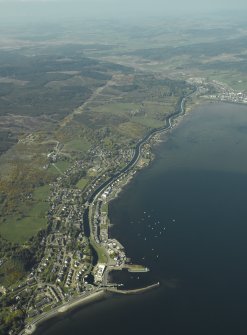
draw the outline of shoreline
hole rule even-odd
[[[31,334],[35,333],[36,330],[38,330],[39,326],[49,320],[60,316],[64,313],[67,313],[74,310],[77,307],[89,304],[89,303],[98,301],[106,295],[106,289],[102,289],[87,296],[78,297],[75,301],[73,301],[69,302],[51,311],[45,315],[44,315],[42,319],[39,320],[39,319],[30,324],[30,325],[21,332],[20,331],[19,335]]]
[[[142,171],[143,169],[147,168],[151,165],[155,158],[155,154],[154,154],[153,150],[160,142],[164,142],[168,139],[163,136],[169,136],[169,132],[170,133],[181,124],[185,117],[197,107],[204,102],[198,102],[195,106],[185,107],[185,103],[188,97],[192,96],[197,92],[195,91],[187,96],[183,97],[180,103],[180,111],[175,115],[171,115],[167,117],[167,125],[162,129],[158,129],[153,133],[149,134],[148,138],[141,144],[139,157],[136,160],[132,167],[129,168],[129,172],[136,165],[141,157],[141,150],[143,145],[150,143],[151,148],[152,156],[147,164],[141,167],[139,167],[133,175],[128,176],[125,181],[118,189],[115,193],[114,197],[109,200],[109,204],[117,198],[120,194],[129,184],[133,179],[135,173]]]
[[[140,294],[148,290],[154,289],[154,288],[159,286],[158,282],[149,286],[134,290],[117,290],[109,288],[105,288],[83,297],[78,297],[78,299],[74,301],[68,302],[52,311],[51,310],[52,315],[47,315],[41,320],[39,320],[30,325],[30,330],[26,329],[19,333],[19,335],[29,334],[33,334],[38,328],[42,323],[44,323],[50,319],[55,318],[64,313],[67,313],[73,310],[77,307],[89,304],[91,302],[95,302],[101,298],[106,296],[107,292],[117,294],[131,295],[132,294]],[[152,142],[151,144],[152,148],[160,142],[158,141],[165,141],[165,139],[159,139],[160,136],[164,136],[165,134],[170,132],[179,125],[183,121],[184,117],[191,113],[199,105],[210,103],[219,104],[217,103],[237,104],[233,102],[209,101],[205,101],[188,108],[184,108],[183,112],[176,115],[178,116],[174,118],[171,127],[164,129],[153,135],[154,137],[150,139]],[[109,203],[115,199],[132,180],[133,176],[124,183],[116,194],[114,198],[109,201]],[[155,157],[155,155],[148,165],[143,168],[149,167],[149,166]],[[139,171],[144,170],[141,167]],[[157,135],[158,139],[155,138]]]
[[[171,131],[181,123],[187,113],[186,114],[185,102],[189,96],[192,96],[196,91],[182,98],[180,102],[179,110],[173,115],[167,116],[167,122],[166,126],[162,129],[158,129],[150,134],[147,134],[145,138],[140,140],[136,147],[137,157],[133,157],[133,161],[128,164],[123,170],[127,170],[125,171],[128,172],[132,170],[138,162],[141,157],[142,148],[145,144],[149,142],[153,148],[159,141],[161,136]],[[24,330],[19,333],[19,335],[32,334],[38,329],[38,326],[45,322],[62,314],[70,311],[77,307],[91,302],[96,301],[104,296],[111,289],[105,288],[100,289],[100,290],[85,296],[78,297],[73,301],[68,302],[61,306],[57,307],[44,315],[41,314],[38,318],[29,324]],[[146,287],[134,290],[118,291],[112,291],[112,293],[123,294],[139,294],[151,289],[159,287],[160,283],[156,283]],[[131,181],[134,176],[129,177],[131,178],[127,178],[126,182],[122,185],[116,193],[114,198],[109,201],[110,202],[116,198],[122,191]],[[150,166],[151,162],[156,158],[153,156],[148,165],[144,166],[146,167]],[[91,197],[93,198],[97,197],[101,190]],[[113,181],[109,181],[103,189],[109,185]],[[124,172],[122,171],[118,174],[120,175]],[[139,171],[143,170],[143,168],[140,168]]]
[[[73,302],[68,302],[65,306],[61,306],[58,310],[57,312],[60,314],[65,313],[73,309],[77,306],[80,306],[88,303],[93,302],[97,300],[105,295],[105,291],[103,288],[102,290],[95,292],[85,297],[82,297],[77,300]]]

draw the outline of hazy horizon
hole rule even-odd
[[[94,19],[134,19],[138,19],[153,16],[165,16],[184,15],[188,16],[228,12],[229,11],[243,13],[247,8],[246,2],[242,0],[237,0],[234,2],[226,3],[222,0],[215,0],[201,1],[189,0],[185,2],[181,0],[175,0],[171,3],[165,0],[125,0],[124,2],[120,0],[41,0],[0,0],[0,19],[6,22],[44,21],[56,21],[62,19],[85,18]]]

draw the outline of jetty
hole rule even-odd
[[[128,290],[123,290],[118,288],[112,287],[111,287],[104,289],[108,292],[114,293],[127,295],[134,294],[140,294],[148,291],[159,287],[160,285],[160,283],[158,281],[157,283],[144,287],[136,289]]]
[[[136,264],[130,264],[126,263],[118,267],[112,266],[111,265],[110,271],[115,271],[128,270],[128,272],[135,273],[145,273],[150,271],[151,270],[147,267],[142,265]]]

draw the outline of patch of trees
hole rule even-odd
[[[155,60],[166,60],[170,59],[174,57],[187,55],[198,58],[198,57],[203,56],[213,57],[225,53],[232,53],[232,52],[236,53],[240,52],[246,48],[247,41],[247,37],[242,37],[235,39],[225,39],[215,42],[211,42],[199,43],[188,45],[176,47],[170,47],[154,48],[139,50],[130,53],[130,54],[140,56],[144,58]]]
[[[62,118],[89,98],[92,92],[89,88],[77,85],[79,86],[66,86],[59,89],[53,89],[41,87],[37,88],[22,89],[12,92],[8,99],[0,101],[0,115],[5,115],[9,113],[13,114],[28,115],[32,116],[49,115],[57,115],[58,119]]]
[[[138,85],[136,84],[133,84],[129,85],[117,86],[113,87],[115,88],[121,92],[130,92],[134,91],[138,89]]]
[[[30,271],[32,267],[36,264],[42,259],[44,250],[44,246],[42,242],[43,239],[46,235],[46,231],[42,229],[36,236],[32,237],[26,245],[22,246],[15,244],[9,242],[0,236],[0,258],[7,258],[6,262],[2,266],[2,272],[7,279],[8,283],[11,284],[15,282],[24,276],[26,272]]]
[[[134,68],[133,68],[126,66],[118,64],[111,63],[107,62],[103,62],[99,64],[102,64],[103,68],[108,69],[112,71],[118,71],[124,73],[132,73],[134,72]]]
[[[67,177],[65,181],[65,185],[69,186],[76,185],[78,181],[82,178],[86,176],[86,171],[82,169],[82,170],[79,171],[71,174]]]
[[[100,128],[109,126],[109,127],[118,125],[129,120],[129,118],[124,116],[112,114],[99,113],[91,111],[89,112],[91,113],[81,113],[83,114],[77,116],[76,119],[78,122],[82,123],[88,127],[92,129],[100,129]]]
[[[15,334],[19,333],[20,330],[24,321],[24,315],[23,311],[19,310],[13,311],[8,310],[10,309],[0,310],[0,333],[1,335],[5,335],[9,333],[10,330]]]
[[[59,53],[54,50],[54,54],[48,55],[39,54],[31,57],[22,55],[21,52],[7,52],[0,55],[0,76],[13,79],[13,83],[0,84],[0,115],[13,114],[37,116],[42,115],[52,115],[60,119],[67,115],[72,110],[83,104],[90,96],[95,88],[103,85],[112,76],[109,71],[109,66],[105,67],[97,61],[80,55],[76,55],[68,57]],[[14,79],[25,81],[24,85],[15,85]],[[88,78],[93,79],[85,83],[81,80],[76,78],[78,75],[85,78],[85,82]],[[65,73],[73,70],[79,74],[68,73]],[[46,84],[52,83],[51,86]]]
[[[9,131],[5,130],[1,130],[0,133],[0,155],[5,152],[14,145],[18,141],[14,134]]]
[[[231,71],[235,70],[235,71],[247,73],[247,60],[243,60],[236,62],[237,61],[232,62],[220,61],[199,65],[200,69],[207,70],[209,69],[214,70]]]
[[[32,78],[41,74],[52,72],[79,71],[84,68],[89,68],[90,66],[94,66],[98,64],[98,62],[92,59],[84,57],[70,57],[70,58],[55,54],[51,55],[36,55],[31,57],[22,55],[18,52],[10,52],[0,56],[0,76],[7,77],[13,77],[20,80],[32,80]],[[57,74],[48,74],[50,75],[58,75]]]
[[[7,258],[12,256],[16,253],[18,249],[18,245],[14,244],[10,242],[5,239],[0,235],[0,258],[2,258],[7,257]]]
[[[181,80],[173,80],[168,78],[162,79],[158,79],[151,75],[143,77],[144,76],[137,76],[134,82],[134,85],[138,85],[140,91],[143,90],[147,90],[148,93],[151,94],[154,92],[154,97],[157,98],[160,94],[162,92],[163,97],[168,96],[181,96],[189,90],[187,89],[192,89],[192,86],[188,85],[185,81]]]
[[[6,95],[10,94],[14,87],[15,86],[11,83],[1,83],[0,86],[0,97],[2,97]]]

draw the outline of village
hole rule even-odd
[[[122,270],[130,260],[126,255],[124,248],[118,240],[109,237],[109,230],[110,222],[108,216],[108,205],[119,193],[124,186],[130,181],[138,170],[150,162],[150,145],[146,144],[142,149],[142,153],[133,167],[117,176],[116,166],[124,166],[130,162],[134,154],[134,149],[119,150],[117,157],[97,148],[89,153],[89,159],[84,161],[77,161],[62,174],[50,185],[49,208],[47,215],[48,228],[46,237],[42,239],[41,244],[44,248],[44,254],[40,262],[32,268],[30,273],[26,279],[20,282],[9,293],[2,287],[2,293],[11,297],[13,302],[12,307],[13,312],[19,309],[27,311],[26,323],[29,323],[47,313],[82,296],[82,297],[105,287],[113,287],[117,285],[109,282],[109,272],[113,270]],[[73,180],[77,175],[80,179],[83,170],[95,170],[95,174],[85,188],[80,189],[75,186]],[[58,149],[48,154],[48,164],[56,165],[57,160],[61,159]]]

